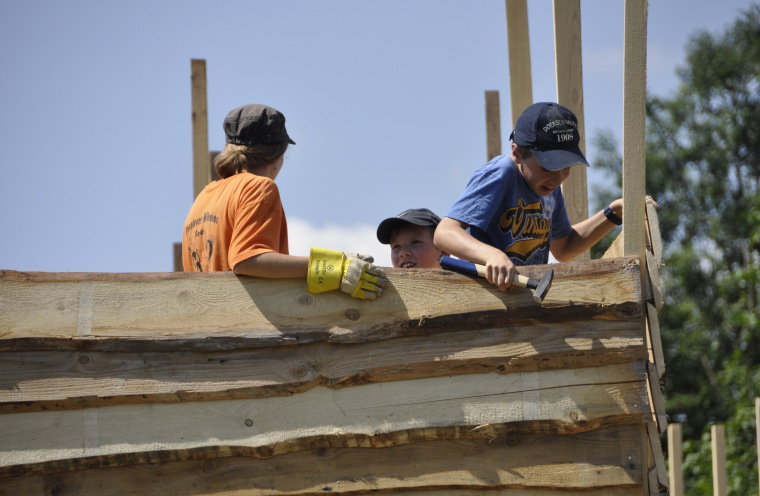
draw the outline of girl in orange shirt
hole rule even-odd
[[[232,110],[223,121],[227,144],[214,163],[221,180],[212,182],[201,191],[190,210],[185,223],[183,237],[183,265],[185,271],[233,271],[239,275],[274,278],[307,278],[307,288],[312,294],[339,288],[357,298],[374,298],[381,293],[386,280],[383,272],[372,264],[372,256],[347,255],[339,251],[312,247],[310,257],[292,256],[288,250],[287,222],[275,180],[283,165],[285,152],[290,144],[295,144],[286,131],[284,115],[273,108],[258,104],[250,104]]]

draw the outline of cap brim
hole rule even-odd
[[[578,164],[589,165],[583,154],[578,147],[574,147],[566,149],[541,150],[531,149],[532,154],[543,168],[553,171],[561,170]]]
[[[393,230],[401,223],[409,223],[406,221],[395,217],[384,219],[380,224],[377,229],[377,238],[380,243],[385,244],[390,244],[390,240]]]

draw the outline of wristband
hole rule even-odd
[[[604,212],[605,217],[611,222],[619,226],[623,223],[622,219],[615,214],[611,209],[609,205],[605,207]]]
[[[342,251],[311,247],[307,280],[307,291],[314,294],[334,290],[340,288],[344,272],[343,266],[346,259]]]

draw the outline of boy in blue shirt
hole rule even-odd
[[[516,272],[515,265],[547,264],[550,252],[560,262],[568,261],[588,249],[622,221],[623,201],[618,199],[590,218],[571,226],[567,214],[560,186],[575,165],[589,165],[578,146],[580,140],[575,114],[559,104],[543,102],[530,105],[520,116],[510,137],[512,141],[511,154],[496,157],[475,172],[463,193],[437,226],[434,239],[439,248],[455,256],[486,266],[486,279],[503,291],[510,288]]]

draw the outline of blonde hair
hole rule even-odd
[[[245,145],[227,144],[224,149],[216,158],[214,162],[214,166],[217,172],[222,179],[229,177],[242,172],[250,172],[255,173],[256,169],[268,165],[281,157],[286,151],[288,147],[288,142],[283,143],[247,146]]]

